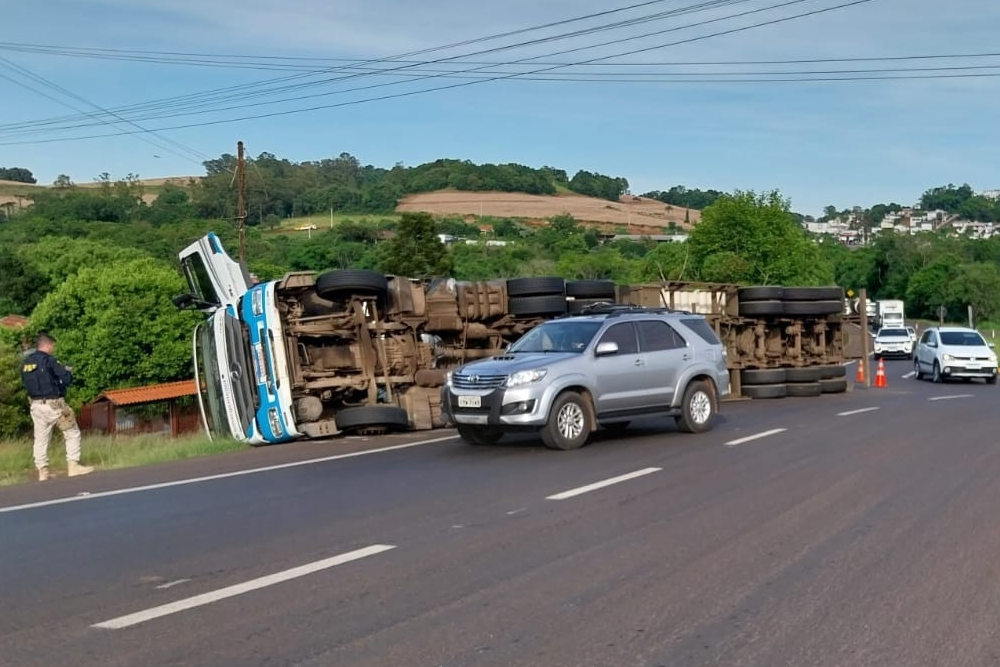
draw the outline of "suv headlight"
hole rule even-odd
[[[453,373],[452,371],[448,371],[446,372],[445,381],[445,386],[450,388],[451,386],[452,388],[452,377]]]
[[[951,362],[955,360],[955,359],[954,355],[946,353],[942,356],[943,361],[947,362]]]
[[[545,377],[548,369],[535,369],[533,370],[518,371],[512,374],[508,379],[506,385],[508,387],[514,387],[521,386],[539,381]]]

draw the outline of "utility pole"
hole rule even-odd
[[[246,262],[246,223],[247,219],[246,200],[246,187],[245,170],[244,145],[242,141],[238,141],[237,148],[237,183],[238,191],[237,214],[237,222],[239,238],[239,257],[241,262]]]

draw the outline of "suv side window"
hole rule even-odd
[[[932,336],[933,332],[927,329],[923,334],[920,340],[920,344],[928,344],[932,342]]]
[[[638,344],[635,329],[632,322],[625,322],[615,324],[607,329],[601,338],[600,342],[613,342],[617,344],[619,349],[619,353],[626,354],[633,354],[638,352]]]
[[[682,348],[686,347],[686,341],[671,327],[667,323],[657,320],[637,321],[643,352],[652,352]]]

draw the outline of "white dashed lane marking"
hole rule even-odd
[[[731,447],[747,443],[756,440],[778,434],[786,431],[788,429],[782,428],[776,428],[763,432],[726,442],[725,445]]]

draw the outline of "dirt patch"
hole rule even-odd
[[[628,227],[632,233],[661,233],[672,221],[681,229],[688,229],[700,220],[699,210],[669,206],[653,199],[625,195],[617,202],[578,195],[533,195],[522,193],[492,192],[472,192],[443,190],[406,196],[397,207],[397,212],[418,211],[439,215],[485,216],[517,218],[540,223],[553,216],[568,214],[581,222],[598,223],[603,227]],[[684,222],[687,213],[690,224]]]

